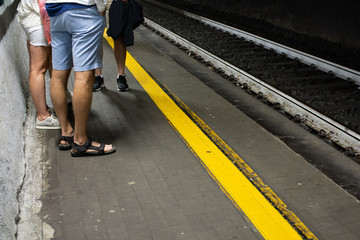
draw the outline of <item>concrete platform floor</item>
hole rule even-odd
[[[172,126],[132,74],[127,70],[129,92],[116,92],[116,67],[111,48],[104,40],[104,76],[106,89],[93,94],[93,101],[88,126],[88,134],[93,140],[115,144],[117,150],[115,154],[102,157],[71,158],[69,151],[58,151],[57,144],[60,135],[60,131],[35,131],[30,118],[28,128],[26,152],[29,160],[28,170],[21,199],[23,203],[18,239],[142,239],[268,239],[251,222],[242,210],[238,209],[218,185],[221,179],[214,179],[180,135]],[[217,75],[141,25],[135,32],[135,46],[128,49],[131,55],[148,71],[191,109],[241,157],[318,239],[360,239],[360,203],[282,142],[279,138],[275,137],[169,57],[173,55],[192,66],[192,70],[218,79],[216,88],[233,89],[233,85]],[[238,102],[252,107],[250,97],[238,92]],[[315,138],[307,144],[323,146],[321,142]],[[74,86],[72,76],[69,87]],[[284,125],[292,125],[284,120]],[[284,117],[278,114],[279,119]]]

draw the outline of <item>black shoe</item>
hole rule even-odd
[[[99,75],[100,76],[96,76],[95,79],[93,86],[93,92],[95,92],[99,91],[103,88],[105,87],[104,82],[104,81],[103,77]]]
[[[125,79],[125,75],[119,75],[117,78],[117,87],[118,91],[128,91],[129,89],[126,78]]]

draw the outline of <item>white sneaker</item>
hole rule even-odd
[[[61,129],[59,121],[52,113],[49,117],[42,121],[40,121],[36,116],[36,129]]]

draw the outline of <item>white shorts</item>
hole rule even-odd
[[[30,28],[24,28],[27,38],[27,40],[29,40],[31,45],[36,46],[50,46],[47,42],[46,38],[45,37],[43,27],[42,25],[37,25],[39,26],[28,27]]]

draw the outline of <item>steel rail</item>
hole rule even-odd
[[[305,64],[312,66],[315,66],[319,69],[326,72],[330,72],[342,79],[352,81],[358,85],[360,85],[360,72],[332,62],[317,57],[312,55],[289,47],[241,30],[235,28],[215,21],[177,8],[154,0],[144,0],[153,4],[184,15],[188,17],[199,21],[205,24],[213,27],[225,32],[238,36],[262,46],[267,49],[272,49],[277,52],[286,54],[286,56],[293,59],[297,59]]]
[[[282,107],[280,108],[302,122],[311,128],[321,133],[333,142],[346,149],[350,149],[356,154],[360,154],[360,135],[308,106],[257,78],[231,64],[227,62],[176,34],[150,20],[145,17],[145,25],[159,32],[165,36],[188,49],[188,51],[202,57],[206,61],[211,62],[215,68],[221,68],[225,74],[234,76],[241,85],[247,85],[248,88],[255,93],[263,96],[263,98],[272,103]]]

